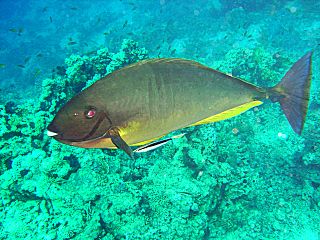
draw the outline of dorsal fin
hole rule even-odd
[[[214,70],[210,68],[195,61],[181,58],[156,58],[152,59],[148,59],[137,62],[124,67],[118,70],[121,70],[139,66],[147,64],[160,63],[166,63],[187,64],[193,66],[195,66],[202,69],[212,70]]]

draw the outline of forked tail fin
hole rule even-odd
[[[283,111],[291,126],[296,133],[300,135],[303,129],[304,124],[308,108],[309,97],[312,74],[311,68],[312,66],[312,52],[308,52],[308,53],[296,62],[290,69],[282,79],[280,83],[270,89],[269,88],[270,99],[274,102],[279,102]]]

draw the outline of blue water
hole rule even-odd
[[[320,134],[318,126],[320,106],[319,76],[320,2],[315,0],[286,1],[234,0],[186,0],[128,1],[124,0],[96,1],[18,1],[0,0],[0,7],[0,175],[0,239],[320,239],[320,227]],[[313,51],[313,72],[309,108],[304,130],[301,136],[294,133],[277,104],[267,103],[229,120],[188,129],[186,137],[175,140],[158,149],[141,155],[131,162],[121,150],[93,150],[70,147],[55,141],[44,134],[48,125],[58,110],[79,91],[113,70],[146,58],[183,58],[190,59],[264,87],[276,85],[294,62],[309,51]]]

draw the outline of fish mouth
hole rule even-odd
[[[58,134],[58,133],[50,131],[51,130],[47,130],[47,136],[52,137],[59,135]]]
[[[53,124],[52,123],[47,127],[46,131],[47,129],[47,136],[56,138],[59,137],[60,133],[60,132],[57,127]]]

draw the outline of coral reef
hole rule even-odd
[[[47,124],[59,107],[79,91],[111,71],[147,57],[147,51],[130,40],[125,40],[118,53],[112,53],[103,48],[90,55],[72,55],[65,60],[66,67],[52,78],[44,79],[41,86],[41,95],[36,103],[31,100],[17,106],[12,102],[0,106],[1,122],[1,153],[0,179],[1,185],[1,238],[11,239],[180,239],[239,238],[243,239],[270,238],[281,238],[310,235],[316,228],[319,214],[315,212],[320,206],[318,169],[319,141],[317,129],[308,122],[306,128],[311,134],[308,140],[294,134],[277,106],[269,104],[256,108],[228,121],[185,129],[187,135],[161,148],[138,157],[133,163],[120,151],[82,149],[63,145],[48,138],[43,134]],[[293,61],[288,57],[275,58],[263,48],[245,49],[231,49],[222,61],[215,63],[220,69],[248,79],[253,79],[253,83],[264,82],[268,85],[273,85]],[[305,223],[298,223],[295,219],[305,217]],[[310,113],[310,120],[315,119],[315,113]],[[13,151],[12,144],[20,151]]]
[[[320,109],[319,66],[319,24],[318,3],[314,1],[259,1],[239,0],[187,1],[188,4],[179,4],[175,1],[109,1],[99,4],[83,1],[62,4],[56,0],[49,2],[9,1],[13,6],[0,9],[10,9],[7,23],[1,22],[0,108],[0,239],[165,239],[318,239],[320,212],[320,137],[318,122]],[[183,138],[175,139],[161,148],[135,156],[135,161],[129,159],[121,150],[82,149],[64,145],[46,136],[45,129],[59,108],[77,93],[114,70],[149,57],[180,57],[192,59],[264,87],[274,86],[298,58],[314,48],[314,68],[310,105],[303,134],[299,136],[293,132],[278,105],[269,102],[226,121],[184,129],[171,134],[187,133]],[[35,90],[28,89],[33,83],[37,84]],[[30,20],[37,19],[37,24]]]

